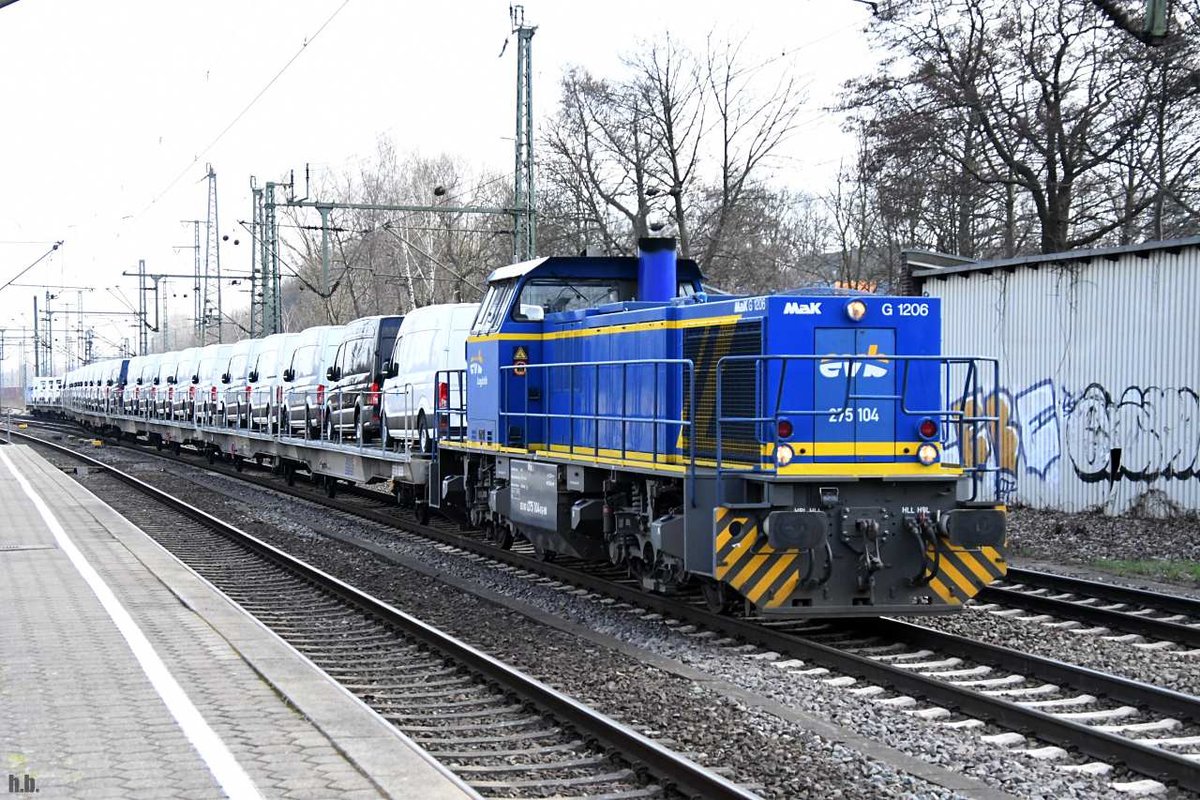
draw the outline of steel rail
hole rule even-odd
[[[644,765],[655,777],[686,795],[727,800],[756,800],[759,796],[691,761],[570,697],[469,645],[234,526],[115,467],[59,444],[14,431],[13,435],[53,449],[104,471],[138,491],[222,534],[262,556],[282,565],[354,605],[382,619],[451,659],[463,664],[530,701],[640,765]]]
[[[1074,601],[1049,597],[1004,587],[986,587],[977,596],[978,602],[993,603],[1041,614],[1045,614],[1138,634],[1157,639],[1175,642],[1194,648],[1200,648],[1200,628],[1178,622],[1157,619],[1133,614],[1123,611],[1081,604]]]
[[[1167,612],[1183,614],[1200,620],[1200,599],[1179,595],[1164,593],[1039,571],[1010,567],[1005,578],[1006,582],[1046,588],[1058,592],[1080,594],[1112,602],[1119,602],[1155,608]]]
[[[1200,769],[1189,759],[1127,738],[934,678],[925,676],[761,624],[756,620],[719,615],[692,603],[650,593],[636,587],[515,552],[502,550],[486,542],[397,517],[382,510],[367,509],[269,481],[250,479],[254,483],[390,526],[398,527],[568,583],[606,594],[619,600],[733,636],[792,657],[812,660],[850,675],[910,693],[1094,757],[1120,763],[1137,772],[1177,784],[1192,791],[1200,791]],[[862,620],[859,625],[891,637],[996,664],[1008,669],[1060,682],[1159,712],[1200,722],[1200,698],[1114,675],[890,619]],[[219,474],[246,480],[250,476],[219,470]]]

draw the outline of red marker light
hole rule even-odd
[[[782,439],[786,439],[792,436],[793,432],[793,424],[788,419],[780,419],[777,424],[777,430],[778,438]]]
[[[938,425],[933,419],[925,418],[919,424],[918,431],[921,437],[925,439],[932,439],[938,434]]]

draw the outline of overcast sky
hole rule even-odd
[[[515,106],[515,45],[498,58],[510,28],[507,2],[500,0],[417,3],[396,0],[22,0],[0,10],[0,285],[63,239],[65,245],[22,278],[21,282],[97,287],[84,294],[84,312],[122,308],[106,288],[118,286],[135,303],[136,280],[120,276],[144,258],[151,272],[192,272],[191,233],[180,221],[206,217],[205,164],[212,163],[218,175],[221,231],[242,244],[222,249],[223,268],[245,271],[250,263],[249,236],[236,222],[250,217],[249,176],[265,181],[305,167],[337,173],[374,154],[379,137],[387,137],[401,152],[452,153],[479,167],[511,171]],[[533,43],[535,118],[540,122],[556,108],[558,81],[566,67],[577,64],[600,76],[620,76],[620,54],[667,31],[683,45],[702,51],[707,34],[745,38],[750,57],[765,59],[786,52],[809,91],[802,127],[790,144],[778,178],[794,188],[824,191],[847,147],[837,119],[820,110],[836,100],[839,85],[875,61],[863,32],[870,8],[852,0],[742,0],[735,2],[612,0],[592,3],[528,0],[525,21],[538,27]],[[11,287],[0,292],[0,328],[30,325],[34,288]],[[93,318],[99,341],[137,337],[132,324],[115,317]],[[16,344],[9,333],[7,367],[15,369]],[[171,302],[190,310],[191,297]],[[187,280],[171,291],[191,293]],[[63,293],[74,308],[76,291]]]

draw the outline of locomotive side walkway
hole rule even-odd
[[[378,797],[466,798],[478,796],[307,660],[100,500],[26,446],[0,446],[0,791],[34,792],[41,798]]]

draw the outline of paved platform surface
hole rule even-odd
[[[39,798],[204,798],[219,797],[348,798],[460,798],[477,796],[387,723],[91,493],[27,447],[0,445],[0,792],[34,790]]]

